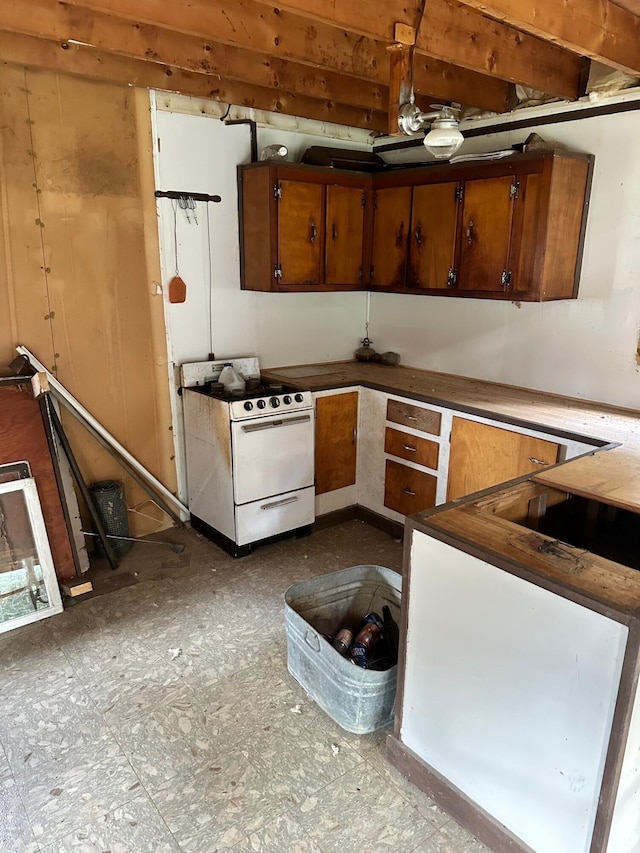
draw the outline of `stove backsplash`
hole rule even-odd
[[[183,363],[180,367],[180,386],[185,387],[201,386],[208,382],[217,382],[225,362],[231,362],[234,368],[245,380],[260,377],[259,357],[241,357],[211,361],[191,362]]]

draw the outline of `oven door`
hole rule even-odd
[[[313,409],[268,416],[232,423],[233,461],[233,472],[235,504],[243,504],[263,498],[290,492],[314,485],[314,432]]]

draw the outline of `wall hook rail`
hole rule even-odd
[[[182,191],[162,191],[158,190],[153,193],[156,198],[167,198],[176,200],[185,199],[191,199],[198,201],[215,203],[219,203],[223,200],[220,195],[213,195],[201,193]]]

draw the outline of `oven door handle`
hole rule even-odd
[[[312,416],[308,415],[290,418],[274,420],[252,424],[242,424],[242,431],[248,433],[284,426],[293,425],[310,422]]]
[[[272,502],[261,505],[261,510],[266,510],[278,508],[298,501],[298,496],[292,496],[287,498]]]

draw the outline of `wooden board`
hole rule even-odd
[[[7,304],[10,317],[0,320],[0,356],[8,362],[19,342],[28,347],[115,437],[172,490],[176,488],[172,427],[167,376],[163,297],[156,285],[160,277],[148,96],[125,86],[98,83],[48,72],[29,71],[5,65],[0,68],[0,188],[4,226],[4,256],[0,274],[0,308]],[[87,481],[116,478],[124,481],[129,507],[145,502],[148,496],[123,475],[121,467],[74,421],[63,413],[64,424]],[[131,515],[134,534],[150,533],[166,523],[166,517],[148,504],[143,511],[159,521]]]
[[[634,512],[640,512],[640,457],[636,454],[620,449],[607,451],[573,460],[549,471],[537,474],[533,479],[537,482],[581,496]]]
[[[0,387],[0,465],[21,461],[28,461],[37,487],[57,578],[61,580],[73,577],[75,573],[72,551],[48,446],[39,406],[32,396],[30,386]]]
[[[553,465],[557,460],[559,447],[556,443],[454,416],[452,429],[447,490],[447,500],[453,500],[510,480],[539,469],[545,465]]]
[[[358,392],[347,393],[316,398],[316,446],[315,450],[316,466],[316,494],[322,494],[326,492],[352,485],[356,482]]]

